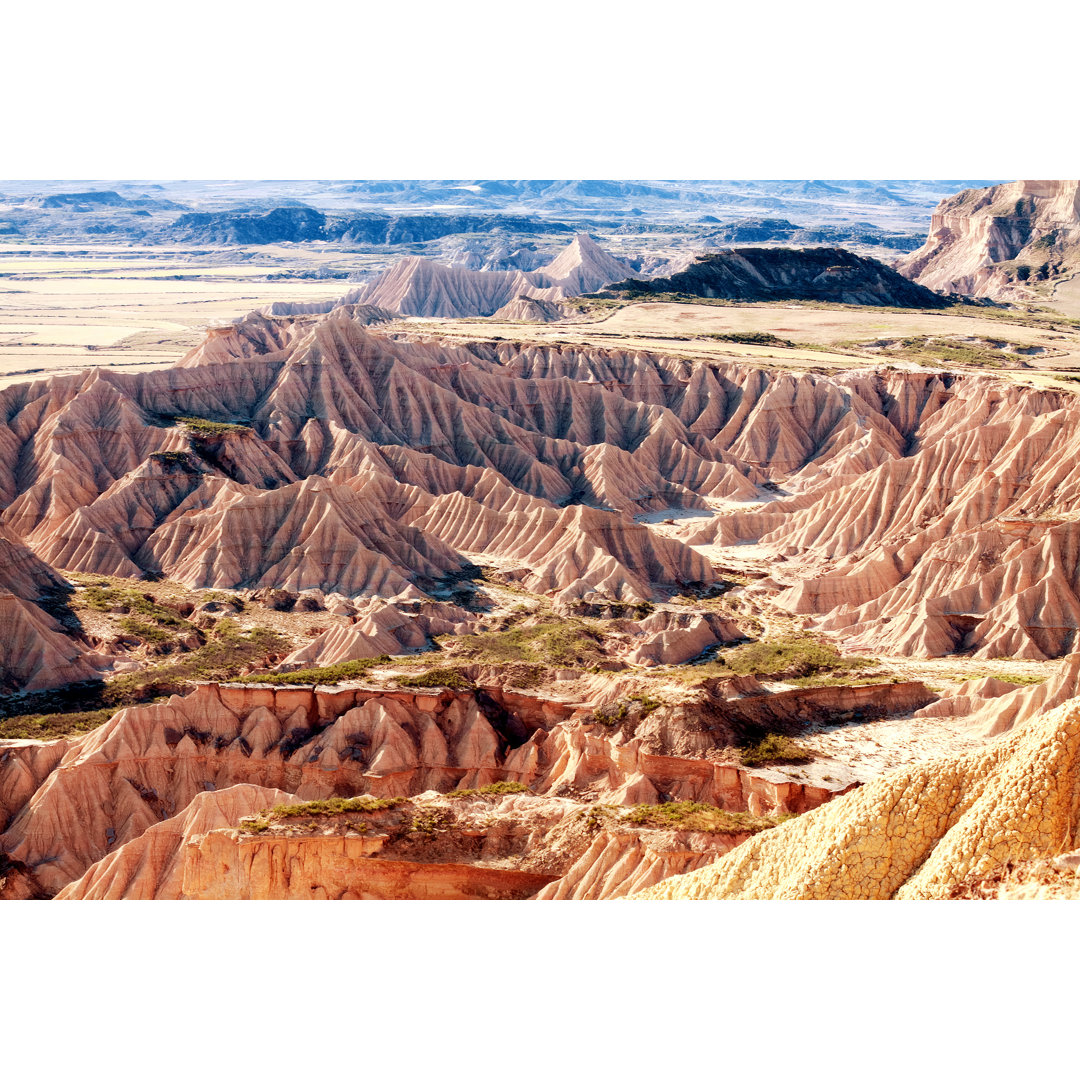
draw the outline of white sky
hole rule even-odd
[[[0,98],[4,103],[0,177],[14,179],[109,177],[137,179],[534,176],[711,178],[910,177],[945,176],[1060,177],[1077,171],[1066,70],[1011,47],[1010,40],[1028,41],[1027,15],[980,0],[911,0],[895,5],[839,0],[766,3],[688,0],[673,5],[543,0],[528,6],[484,0],[398,4],[209,0],[153,5],[122,0],[56,0],[43,9],[26,3],[5,8]],[[1040,48],[1076,38],[1079,5],[1047,0],[1037,8]]]

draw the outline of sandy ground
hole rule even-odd
[[[329,263],[342,269],[366,269],[367,257],[303,252],[302,256],[277,246],[253,256],[243,250],[218,251],[113,248],[92,249],[51,245],[40,249],[0,247],[0,387],[45,375],[74,373],[97,365],[131,371],[174,364],[203,338],[206,327],[226,323],[274,300],[316,302],[337,299],[351,286],[343,279],[266,281],[267,275]]]
[[[1041,347],[1046,356],[1028,357],[1029,369],[996,369],[991,373],[1010,379],[1062,388],[1062,384],[1040,374],[1038,370],[1080,369],[1080,330],[1062,330],[1020,325],[1001,320],[918,312],[900,312],[872,309],[821,308],[794,304],[761,304],[730,306],[659,303],[631,304],[592,321],[540,324],[504,323],[491,320],[407,320],[409,331],[467,338],[498,336],[511,340],[599,345],[606,348],[640,349],[695,358],[749,360],[775,367],[843,369],[886,364],[917,369],[916,365],[866,352],[861,355],[851,343],[923,335],[983,338],[1012,343],[1020,348]],[[810,348],[785,348],[696,339],[697,335],[763,331]]]

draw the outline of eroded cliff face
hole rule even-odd
[[[613,726],[595,720],[592,702],[554,699],[493,684],[475,691],[389,691],[353,686],[326,689],[205,684],[187,697],[119,711],[105,726],[77,739],[43,744],[27,740],[0,742],[0,848],[13,868],[10,890],[92,897],[320,895],[531,895],[568,874],[551,896],[617,895],[711,860],[751,834],[735,820],[746,814],[764,828],[779,814],[799,813],[824,804],[852,784],[811,782],[732,764],[722,753],[737,732],[849,714],[854,709],[908,710],[930,696],[915,686],[828,687],[774,695],[713,688],[678,708],[635,709]],[[415,815],[434,808],[473,818],[447,820],[436,830],[451,847],[416,849],[396,842],[370,847],[371,836],[340,824],[313,830],[235,833],[239,819],[278,804],[363,796],[408,802],[406,809],[389,808],[413,839]],[[720,835],[688,837],[670,825],[632,840],[611,838],[635,829],[612,808],[661,806],[668,803],[700,803],[736,817]],[[521,791],[520,800],[493,804],[482,796],[446,800],[439,792],[475,791],[500,782]],[[552,830],[585,814],[593,817],[568,848]],[[482,818],[493,846],[472,844]],[[233,868],[214,885],[216,859]],[[595,844],[597,830],[610,834],[611,847]],[[384,863],[377,868],[356,862],[377,855]],[[389,865],[421,862],[423,872]],[[276,867],[295,866],[284,878]]]
[[[923,247],[900,261],[898,270],[921,285],[943,292],[1006,300],[1027,298],[1028,287],[1059,278],[1080,265],[1080,181],[1023,181],[981,189],[969,189],[942,201],[934,212],[928,238]]]
[[[1080,703],[1074,700],[1027,720],[1021,727],[973,752],[893,771],[835,802],[769,833],[758,836],[712,866],[666,881],[639,895],[648,899],[888,899],[945,898],[965,879],[989,874],[1011,863],[1055,856],[1076,849],[1080,816]]]

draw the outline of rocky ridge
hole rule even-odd
[[[742,301],[809,300],[875,306],[941,308],[951,303],[944,296],[912,282],[879,261],[838,248],[785,248],[745,247],[699,256],[683,270],[666,277],[620,280],[606,287],[605,295],[675,294]]]

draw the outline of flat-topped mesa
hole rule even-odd
[[[620,280],[604,289],[605,294],[676,294],[743,301],[812,300],[864,305],[924,308],[940,308],[950,304],[945,297],[908,280],[881,262],[838,248],[738,248],[698,257],[686,269],[666,277]]]
[[[910,279],[938,291],[1003,300],[1028,300],[1031,286],[1054,281],[1080,267],[1080,180],[1056,181],[1022,181],[978,189],[969,189],[944,199],[934,211],[926,244],[899,262],[897,269]]]

